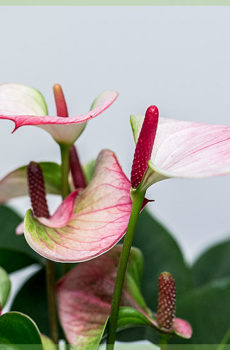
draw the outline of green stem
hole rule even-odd
[[[54,343],[58,345],[58,325],[56,307],[55,283],[54,262],[47,259],[46,262],[46,281],[47,289],[48,307],[49,315],[50,331],[51,337]]]
[[[132,196],[132,200],[133,200],[131,213],[127,230],[123,245],[123,247],[119,263],[117,275],[113,294],[109,324],[109,328],[107,341],[107,345],[106,350],[113,350],[116,337],[116,333],[120,303],[124,281],[127,266],[131,247],[139,214],[145,194],[146,193],[135,191]]]
[[[224,350],[226,348],[226,344],[227,344],[230,338],[230,329],[228,329],[224,336],[224,337],[218,347],[217,350]]]
[[[159,333],[158,337],[160,348],[162,350],[166,350],[168,347],[168,342],[170,338],[170,335],[169,334]]]
[[[61,185],[62,193],[62,197],[63,199],[67,197],[69,193],[69,184],[68,180],[69,170],[69,153],[70,147],[67,145],[60,145],[61,157],[61,172],[62,178],[61,176],[62,182],[62,187]]]
[[[70,193],[68,177],[69,175],[69,156],[70,146],[66,145],[60,145],[61,157],[61,183],[62,199],[64,200],[69,194]],[[63,276],[67,273],[69,269],[68,264],[62,263],[61,269],[62,271],[62,276]]]

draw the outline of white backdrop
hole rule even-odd
[[[128,116],[132,113],[143,113],[148,105],[155,104],[159,107],[161,116],[172,118],[230,125],[230,38],[230,7],[0,7],[1,52],[0,57],[0,81],[24,83],[38,88],[45,96],[51,113],[55,112],[52,94],[52,85],[57,82],[62,84],[68,101],[70,114],[85,113],[93,100],[103,89],[114,89],[120,91],[120,96],[116,103],[106,112],[89,123],[84,133],[77,142],[82,161],[87,161],[95,157],[102,148],[110,148],[116,152],[125,172],[129,175],[134,148]],[[203,180],[168,180],[153,186],[147,195],[156,201],[149,206],[154,214],[169,227],[185,251],[188,260],[192,260],[208,245],[230,235],[230,176]],[[8,121],[0,121],[1,166],[0,171],[1,176],[18,166],[27,163],[31,160],[50,160],[59,161],[59,151],[54,141],[43,130],[33,127],[25,127],[10,136],[13,125]],[[23,213],[28,205],[27,200],[16,200],[11,203]],[[56,200],[52,199],[52,206],[56,206]]]

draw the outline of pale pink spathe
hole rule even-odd
[[[24,222],[25,223],[24,232],[26,240],[33,249],[41,255],[51,260],[63,262],[78,262],[88,260],[97,257],[113,247],[125,234],[128,223],[131,210],[130,187],[130,182],[123,172],[114,153],[108,150],[104,150],[99,155],[97,161],[94,175],[88,186],[76,196],[77,192],[72,193],[62,204],[51,219],[37,218],[33,217],[31,211],[27,212]],[[63,207],[66,215],[63,218]]]
[[[157,130],[151,157],[149,160],[149,167],[145,176],[146,188],[153,183],[168,178],[178,177],[181,178],[200,178],[230,174],[230,126],[206,124],[169,119],[160,117]],[[136,143],[140,132],[144,116],[131,116],[131,123],[135,141]]]

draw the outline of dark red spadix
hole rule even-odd
[[[70,149],[69,156],[70,164],[70,168],[73,181],[75,189],[76,188],[85,188],[86,186],[86,182],[83,170],[79,159],[77,151],[75,146],[73,145]]]
[[[145,113],[145,117],[136,146],[133,162],[131,174],[131,185],[135,190],[141,182],[144,175],[148,167],[148,161],[150,160],[157,129],[159,114],[157,106],[150,106]]]
[[[49,212],[47,203],[46,198],[45,187],[43,175],[41,168],[39,164],[35,162],[30,162],[27,168],[27,178],[28,182],[29,194],[34,215],[37,217],[44,217],[49,218]]]
[[[164,272],[160,274],[158,281],[158,303],[157,318],[157,322],[160,328],[163,328],[167,330],[171,330],[173,326],[173,320],[175,316],[176,294],[176,288],[175,281],[173,277],[170,273],[166,272]]]
[[[53,87],[53,90],[55,101],[57,113],[57,116],[62,117],[68,117],[68,111],[66,102],[65,98],[61,85],[57,84],[56,83]]]

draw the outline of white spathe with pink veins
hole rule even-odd
[[[58,143],[69,144],[69,145],[73,144],[80,135],[84,129],[88,120],[97,116],[107,109],[118,97],[118,93],[110,90],[105,91],[97,97],[91,105],[91,109],[88,113],[78,116],[65,118],[54,116],[49,116],[45,100],[41,93],[34,88],[19,84],[9,84],[0,84],[0,119],[7,119],[12,121],[15,123],[15,127],[14,131],[21,126],[30,125],[38,126],[49,132]]]
[[[194,122],[182,121],[160,117],[151,157],[149,161],[149,167],[146,174],[146,178],[148,182],[148,186],[157,181],[167,178],[177,177],[184,178],[200,178],[230,174],[230,126],[205,124]],[[135,115],[131,115],[131,124],[135,142],[137,141],[144,118],[143,116]]]
[[[24,222],[24,232],[26,240],[33,249],[41,255],[51,260],[63,262],[78,262],[88,260],[97,257],[112,248],[125,234],[128,223],[131,210],[130,187],[130,182],[123,172],[114,153],[108,150],[103,150],[99,155],[96,164],[94,175],[88,186],[78,194],[76,190],[68,196],[50,219],[40,218],[34,218],[30,210],[27,212]],[[66,213],[63,217],[63,209]]]

